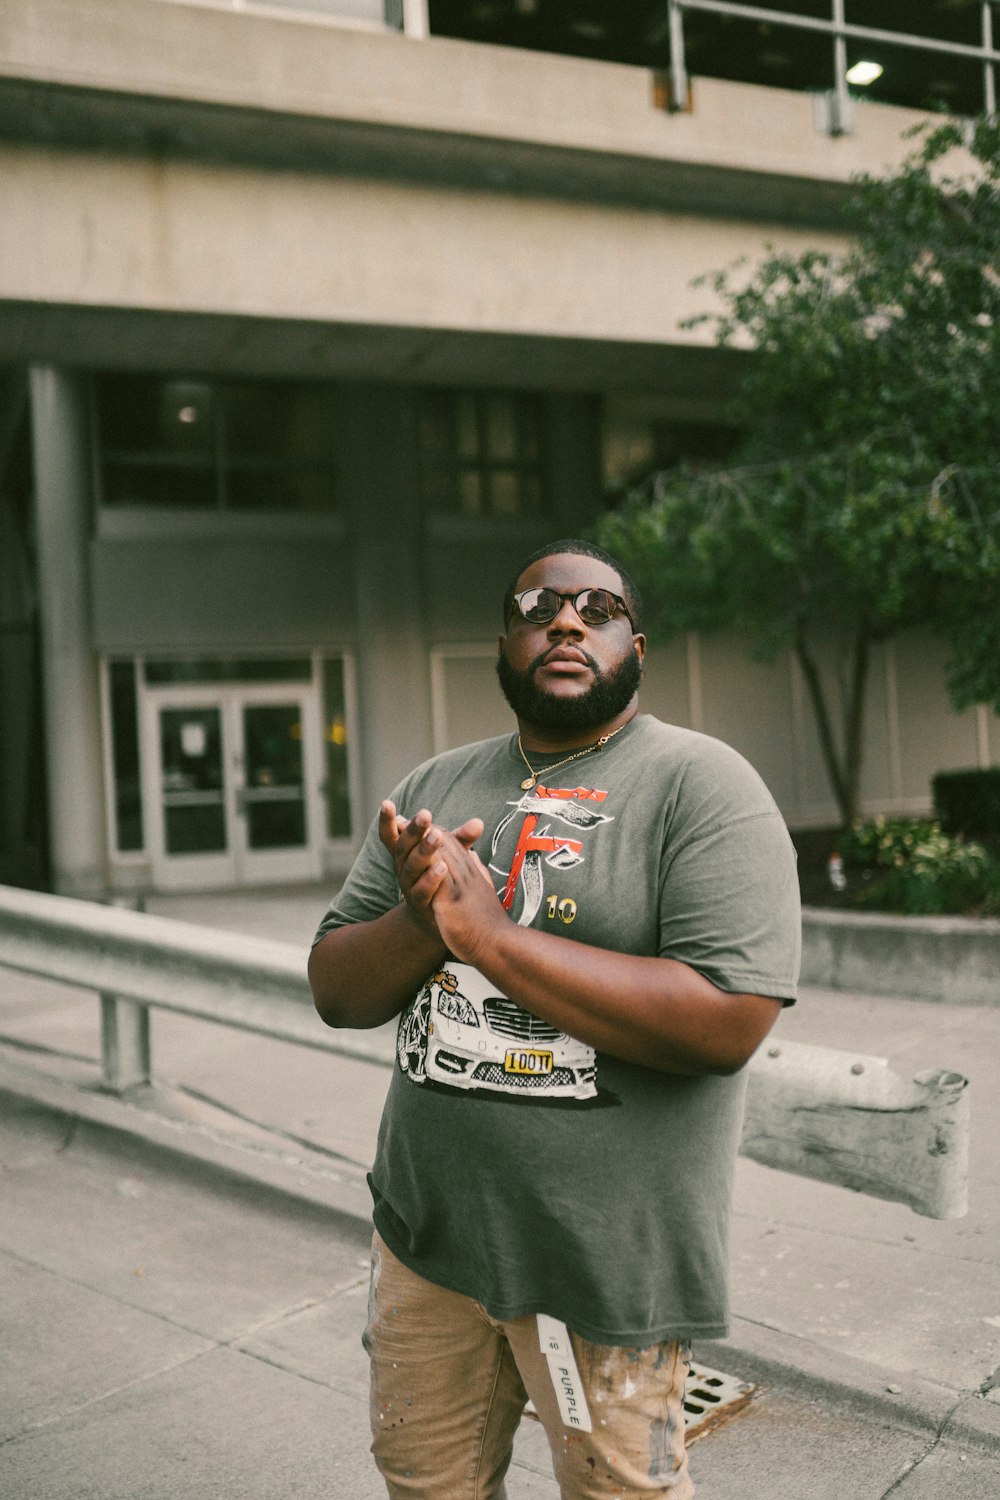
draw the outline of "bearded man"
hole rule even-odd
[[[573,538],[529,556],[507,591],[497,670],[517,731],[438,756],[420,766],[385,800],[347,881],[322,921],[309,965],[318,1014],[331,1026],[373,1027],[399,1014],[398,1052],[371,1176],[375,1229],[367,1345],[371,1360],[373,1452],[392,1500],[500,1500],[517,1427],[529,1398],[546,1430],[562,1500],[694,1495],[684,1447],[683,1394],[690,1340],[726,1335],[729,1207],[749,1060],[796,989],[799,946],[798,891],[793,851],[782,819],[760,778],[731,747],[637,712],[645,643],[636,586],[609,554]]]

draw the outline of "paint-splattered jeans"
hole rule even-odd
[[[504,1481],[518,1424],[529,1397],[547,1434],[562,1500],[636,1500],[653,1495],[689,1500],[694,1494],[684,1447],[683,1393],[687,1369],[683,1347],[671,1342],[642,1349],[609,1347],[570,1335],[589,1433],[567,1422],[566,1391],[560,1397],[558,1367],[540,1348],[538,1320],[530,1316],[502,1322],[491,1318],[477,1302],[429,1283],[402,1265],[376,1233],[374,1237],[369,1322],[363,1339],[371,1360],[372,1451],[393,1500],[505,1500]]]

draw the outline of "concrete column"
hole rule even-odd
[[[85,395],[82,377],[48,367],[35,367],[30,378],[45,728],[53,881],[57,892],[80,897],[98,897],[107,887],[104,792],[101,755],[98,669],[91,643],[88,576],[89,524],[89,466]]]
[[[340,394],[343,501],[351,520],[356,598],[357,650],[363,823],[374,814],[379,802],[405,774],[432,752],[429,658],[426,641],[426,578],[417,468],[415,403],[411,393],[390,387],[355,387]]]

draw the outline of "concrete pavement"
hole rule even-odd
[[[95,998],[0,971],[0,1157],[4,1186],[0,1234],[4,1354],[0,1364],[0,1493],[15,1500],[208,1494],[376,1497],[383,1493],[366,1452],[364,1361],[358,1346],[366,1283],[363,1168],[370,1159],[387,1070],[158,1013],[153,1022],[154,1089],[126,1104],[97,1091],[98,1027]],[[1000,1010],[811,990],[778,1024],[786,1038],[883,1054],[901,1074],[940,1064],[971,1077],[973,1116],[971,1213],[957,1222],[924,1221],[903,1208],[740,1162],[734,1240],[734,1325],[729,1341],[696,1349],[696,1358],[761,1386],[753,1404],[691,1450],[701,1500],[767,1493],[779,1500],[940,1496],[982,1500],[1000,1488],[1000,1165],[992,1145],[1000,1129],[1000,1104],[994,1084],[1000,1048]],[[157,913],[307,944],[326,894],[312,890],[150,900]],[[541,1433],[525,1422],[510,1498],[555,1497]]]

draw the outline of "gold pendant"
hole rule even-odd
[[[522,790],[532,790],[535,786],[537,778],[535,776],[531,776],[520,783]]]

